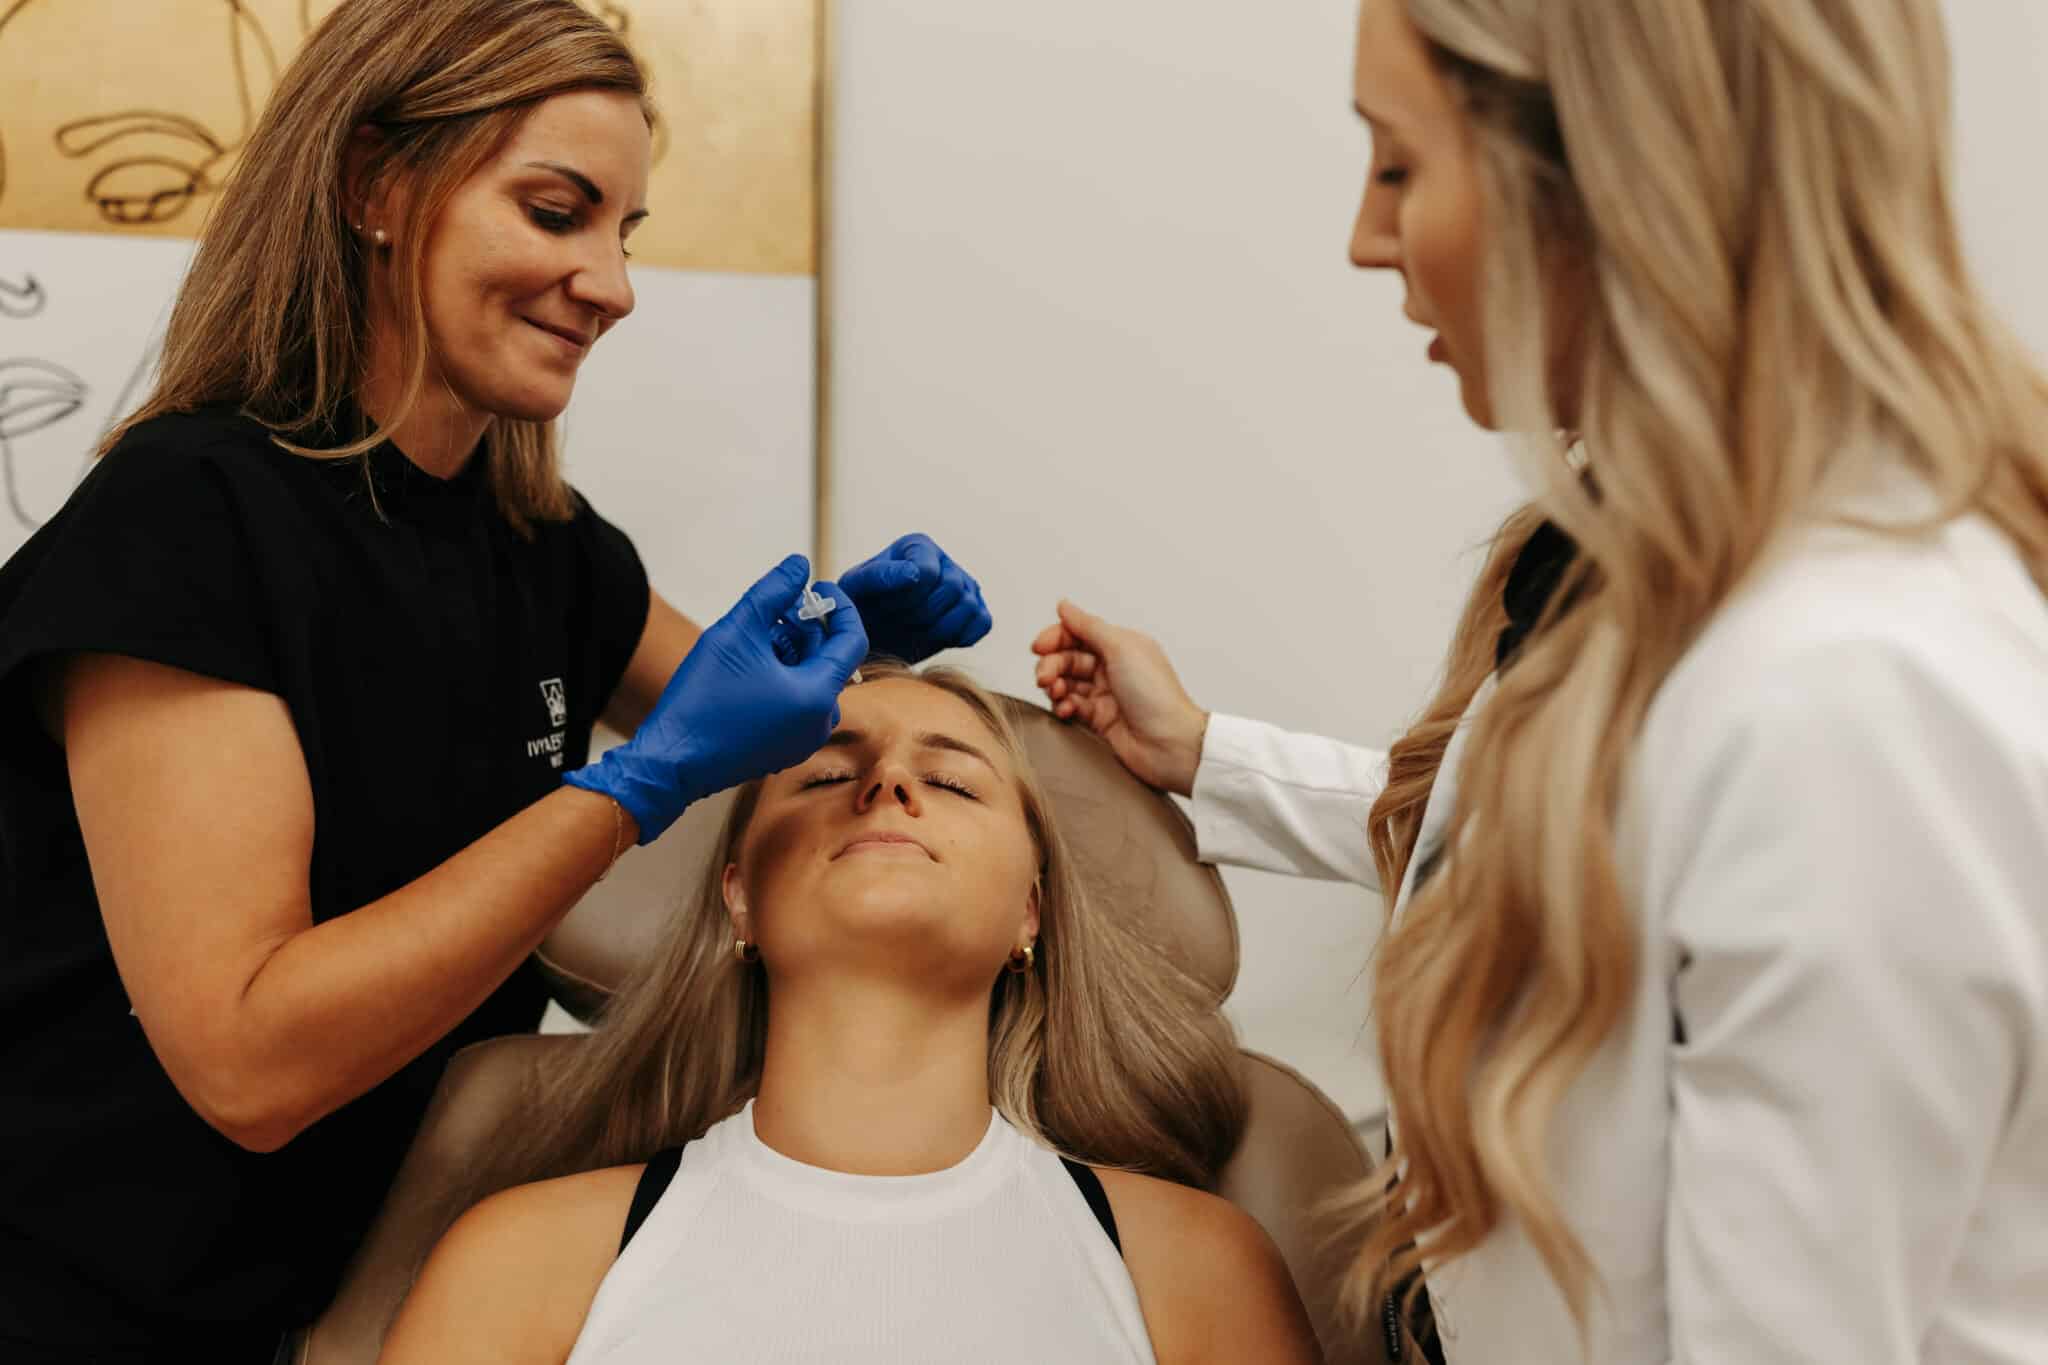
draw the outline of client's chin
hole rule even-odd
[[[849,855],[865,864],[820,901],[800,936],[789,935],[779,956],[781,968],[800,970],[808,959],[835,973],[853,970],[962,989],[985,990],[1007,952],[1007,941],[994,926],[976,923],[969,906],[948,892],[937,866],[914,851],[909,855],[897,852]]]

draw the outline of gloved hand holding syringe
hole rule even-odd
[[[750,588],[732,610],[706,630],[674,673],[632,738],[564,778],[570,784],[610,796],[633,818],[642,844],[658,836],[692,801],[798,762],[822,744],[837,724],[839,691],[861,680],[858,664],[870,654],[869,624],[877,631],[872,650],[916,663],[943,649],[968,646],[986,635],[992,622],[978,583],[928,536],[912,533],[847,571],[840,583],[811,584],[809,558],[794,554]]]
[[[805,622],[822,622],[839,605],[835,600],[822,596],[815,591],[814,586],[805,587],[796,612],[797,620]],[[848,681],[848,685],[857,685],[863,681],[861,671],[855,668]]]
[[[564,775],[564,782],[611,797],[634,822],[640,844],[654,840],[694,801],[795,764],[819,749],[839,722],[839,692],[853,680],[870,647],[858,609],[836,584],[809,585],[809,562],[803,555],[791,555],[746,591],[732,609],[706,629],[681,662],[633,736],[585,766]]]

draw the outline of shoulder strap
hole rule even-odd
[[[649,1160],[638,1182],[630,1205],[619,1246],[621,1254],[651,1212],[677,1173],[683,1148],[676,1146],[664,1150]]]
[[[1105,1234],[1121,1256],[1121,1245],[1113,1211],[1099,1177],[1092,1167],[1071,1160],[1063,1156],[1059,1160],[1079,1189]]]

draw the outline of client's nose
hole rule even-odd
[[[871,809],[880,801],[892,798],[909,813],[916,814],[918,809],[914,784],[897,777],[875,778],[867,784],[857,808],[864,813]]]

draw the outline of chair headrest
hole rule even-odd
[[[1236,980],[1239,956],[1237,927],[1230,901],[1216,869],[1196,862],[1193,827],[1171,799],[1134,778],[1096,736],[1023,699],[998,697],[1048,792],[1052,819],[1062,833],[1085,889],[1109,912],[1135,917],[1192,974],[1224,998]],[[636,964],[651,955],[663,929],[697,884],[733,798],[728,792],[692,805],[658,844],[625,857],[611,877],[591,891],[552,934],[540,954],[558,992],[587,1018]]]
[[[1170,798],[1140,782],[1125,769],[1103,741],[1081,727],[1062,722],[1042,707],[1007,695],[1000,700],[1046,790],[1054,821],[1066,842],[1083,885],[1104,911],[1138,918],[1183,967],[1224,999],[1234,984],[1240,960],[1235,912],[1217,870],[1197,861],[1193,825]]]

